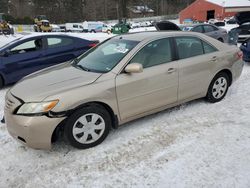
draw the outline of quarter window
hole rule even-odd
[[[73,44],[73,40],[69,38],[49,38],[47,39],[48,41],[48,48],[55,48],[59,47],[66,46]]]
[[[133,58],[130,62],[131,63],[139,63],[143,65],[143,68],[151,67],[154,66],[170,62],[171,60],[172,62],[172,55],[171,50],[170,39],[168,38],[164,39],[157,40],[148,44],[139,51]]]
[[[204,49],[205,54],[210,53],[217,51],[217,49],[209,44],[203,41],[202,41]]]

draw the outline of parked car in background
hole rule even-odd
[[[50,24],[52,28],[52,32],[61,32],[61,30],[59,26],[55,24]]]
[[[65,25],[59,25],[60,31],[61,32],[66,32],[66,28]]]
[[[67,23],[66,22],[65,27],[66,32],[83,32],[84,31],[83,26],[82,24],[76,23]]]
[[[250,11],[246,11],[248,12],[240,12],[235,15],[235,19],[239,25],[239,27],[237,27],[238,37],[238,43],[246,42],[244,41],[250,37]]]
[[[204,34],[216,39],[222,42],[227,42],[228,40],[228,34],[226,30],[222,28],[220,28],[214,25],[208,24],[197,24],[193,25],[182,25],[181,28],[184,31],[191,31],[195,32],[204,33]]]
[[[65,35],[49,34],[33,34],[17,39],[10,43],[0,48],[0,89],[5,85],[13,83],[19,80],[25,76],[29,74],[47,67],[51,66],[67,61],[71,60],[77,57],[95,45],[96,45],[96,41],[91,41],[80,38]]]
[[[219,22],[214,22],[216,23],[212,24],[218,27],[225,27],[226,23],[223,21],[217,21]]]
[[[49,149],[60,131],[64,131],[65,137],[72,146],[83,149],[98,145],[106,138],[111,128],[115,128],[127,122],[180,104],[194,99],[206,97],[209,102],[213,103],[221,101],[225,96],[229,88],[241,74],[243,68],[242,53],[237,47],[227,45],[202,34],[190,32],[144,32],[117,36],[107,40],[70,63],[66,63],[34,74],[25,78],[9,90],[6,95],[6,102],[4,114],[8,130],[11,135],[22,143],[30,147],[40,149]]]
[[[249,38],[245,40],[240,47],[240,48],[243,53],[243,60],[246,62],[250,62],[250,38]]]

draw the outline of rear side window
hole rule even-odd
[[[202,41],[198,38],[194,37],[176,37],[175,39],[176,41],[178,53],[179,55],[179,59],[183,59],[200,55],[204,54]]]
[[[204,25],[204,29],[205,33],[212,32],[218,29],[214,27],[209,25]]]
[[[196,27],[195,27],[191,30],[195,32],[203,33],[203,29],[202,26],[198,26]]]
[[[131,63],[139,63],[143,65],[143,68],[151,67],[154,66],[170,62],[172,61],[172,52],[169,38],[164,38],[166,39],[162,39],[154,41],[148,44],[139,51],[133,58],[130,62]]]
[[[66,46],[73,44],[74,40],[73,42],[73,39],[62,37],[63,38],[56,37],[54,38],[48,38],[47,40],[48,44],[48,48],[54,48]]]

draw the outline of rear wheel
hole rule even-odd
[[[83,107],[83,109],[78,110],[69,117],[67,121],[65,126],[65,130],[64,135],[65,133],[66,138],[71,145],[79,149],[85,149],[96,146],[97,145],[101,143],[107,136],[111,127],[111,118],[108,112],[101,106],[97,105],[92,105],[94,106]]]
[[[229,86],[229,78],[227,74],[223,72],[222,72],[218,74],[214,77],[214,78],[210,84],[207,95],[207,100],[212,103],[215,103],[221,101],[225,96],[228,90]]]

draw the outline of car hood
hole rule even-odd
[[[98,73],[88,72],[78,69],[70,64],[66,63],[61,65],[46,69],[38,72],[26,77],[11,88],[10,92],[15,96],[19,98],[25,102],[30,102],[41,101],[49,96],[63,92],[74,88],[79,87],[90,84],[96,81],[102,74]]]
[[[247,22],[250,22],[250,11],[245,11],[247,12],[240,12],[235,15],[236,22],[240,25],[241,25]]]

